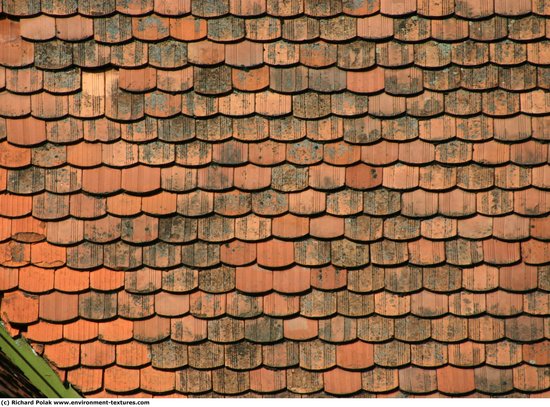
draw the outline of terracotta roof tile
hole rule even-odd
[[[18,170],[9,170],[7,180],[7,191],[18,194],[30,194],[40,192],[44,190],[44,173],[43,169],[31,168],[30,169]]]
[[[451,366],[447,366],[437,369],[437,375],[438,387],[440,391],[450,394],[461,394],[469,392],[475,389],[474,378],[474,374],[473,370],[457,368]]]
[[[82,367],[80,368],[74,369],[69,372],[67,379],[79,389],[83,392],[92,392],[101,389],[103,384],[103,369],[93,369]]]
[[[82,294],[79,297],[79,315],[85,318],[96,320],[108,319],[117,316],[117,298],[116,294],[111,294],[92,292],[94,291]]]
[[[81,361],[83,366],[98,367],[107,366],[115,362],[115,346],[97,341],[94,342],[86,343],[81,345]]]
[[[27,215],[31,212],[32,202],[32,198],[28,196],[23,196],[6,193],[7,194],[2,194],[2,202],[0,205],[0,212],[3,216],[12,217],[17,217]]]
[[[521,315],[517,317],[508,319],[505,322],[505,329],[506,337],[512,340],[521,341],[535,341],[541,339],[544,334],[543,319],[538,317],[532,317],[525,315]]]
[[[338,316],[330,319],[319,321],[319,339],[333,343],[348,342],[357,338],[357,324],[355,319]]]
[[[362,384],[361,374],[358,372],[351,372],[337,368],[330,371],[323,373],[324,385],[325,391],[332,394],[343,395],[348,395],[357,392],[361,390]]]
[[[527,365],[524,365],[513,368],[513,377],[514,387],[526,391],[536,391],[544,389],[548,387],[548,379],[546,374],[547,368],[543,368],[533,367]]]
[[[208,368],[210,369],[222,366],[224,362],[224,346],[217,344],[207,342],[202,344],[194,345],[189,345],[188,348],[189,365],[193,367],[204,369]]]
[[[217,209],[221,211],[220,207],[228,211],[236,212],[232,206],[234,200],[242,204],[242,194],[239,193],[235,194],[230,193],[215,195],[213,193],[197,190],[184,195],[178,195],[177,200],[177,210],[179,214],[190,216],[198,216],[210,213],[214,210],[214,198],[220,198],[216,200]]]
[[[26,292],[35,294],[48,292],[53,289],[54,277],[53,269],[43,269],[32,266],[19,268],[19,287]]]
[[[128,340],[132,338],[133,332],[133,322],[119,318],[109,322],[99,323],[99,338],[107,342],[120,342]]]
[[[410,267],[398,267],[400,268],[387,269],[385,272],[385,288],[395,293],[402,293],[416,291],[422,287],[422,275],[419,269],[417,269]]]
[[[448,347],[449,364],[460,367],[479,366],[485,359],[485,346],[481,344],[469,342],[465,342],[457,344],[450,344]]]
[[[521,347],[517,344],[513,342],[507,341],[503,341],[492,344],[487,344],[486,347],[487,360],[485,361],[490,365],[497,366],[510,366],[515,365],[521,362],[522,356],[522,351]]]
[[[230,243],[226,243],[221,247],[220,252],[220,260],[225,263],[237,266],[249,264],[256,260],[256,244],[242,242],[238,240],[236,240]]]
[[[151,317],[153,318],[137,321],[134,322],[134,338],[140,342],[151,343],[158,342],[170,336],[170,319],[156,316]]]
[[[170,340],[151,345],[152,363],[152,367],[159,369],[169,369],[180,368],[187,365],[187,346]]]
[[[138,67],[146,64],[148,60],[148,55],[149,47],[147,43],[136,41],[135,41],[124,44],[116,45],[111,46],[111,64],[122,67]]]
[[[122,368],[119,366],[113,366],[105,369],[104,374],[105,389],[116,393],[133,391],[139,388],[140,378],[140,370]]]
[[[211,371],[205,371],[197,370],[190,368],[186,368],[188,369],[183,369],[176,372],[176,390],[182,392],[197,393],[201,393],[210,390],[212,385],[211,375]]]
[[[63,326],[63,337],[71,341],[83,342],[91,340],[97,338],[98,334],[98,323],[88,321],[81,319],[78,320]]]
[[[280,317],[294,315],[298,314],[300,310],[300,298],[296,296],[289,296],[273,292],[273,293],[266,295],[263,299],[263,310],[265,314],[274,317]],[[257,313],[256,311],[253,313]]]
[[[27,324],[36,322],[38,320],[39,312],[39,298],[33,295],[15,291],[15,292],[6,293],[3,298],[3,309],[7,319],[10,323],[19,324]]]
[[[449,298],[449,310],[452,314],[459,315],[476,315],[481,313],[485,311],[486,307],[485,302],[485,296],[481,294],[475,294],[467,292],[462,292],[460,293],[452,294]]]
[[[399,371],[399,381],[403,390],[413,393],[420,394],[429,393],[437,389],[437,379],[435,370],[422,369],[414,367],[408,367],[410,368],[403,369]]]
[[[5,107],[0,113],[0,139],[5,139],[0,164],[0,227],[5,313],[11,332],[28,337],[39,350],[54,355],[62,335],[82,351],[70,360],[52,356],[55,370],[91,396],[244,395],[248,396],[421,395],[442,396],[543,395],[541,347],[545,333],[547,236],[545,232],[546,198],[546,50],[541,2],[402,1],[290,2],[255,1],[217,2],[178,1],[172,4],[146,0],[75,4],[3,4],[9,17],[0,22],[0,83]],[[128,382],[113,382],[117,369],[130,368]],[[19,304],[29,303],[29,313],[19,313]],[[63,297],[70,306],[53,307]]]
[[[282,390],[286,388],[286,374],[281,371],[264,368],[260,368],[255,370],[250,371],[250,389],[257,392],[264,393],[271,393],[277,391]]]
[[[362,372],[362,385],[363,389],[372,392],[386,392],[394,389],[398,387],[398,373],[397,369],[389,369],[381,367],[376,367],[373,369],[368,371]]]
[[[54,268],[59,267],[65,264],[67,257],[66,249],[65,248],[53,246],[46,242],[34,244],[32,247],[15,247],[18,249],[19,253],[12,257],[12,261],[17,262],[24,263],[28,262],[30,254],[30,259],[35,266],[49,268]],[[30,248],[30,253],[28,251]]]
[[[235,237],[241,240],[256,241],[269,237],[272,231],[271,224],[271,220],[267,218],[262,218],[252,214],[242,218],[235,220]]]
[[[548,364],[548,342],[543,342],[532,344],[524,344],[522,347],[523,360],[530,364],[534,364],[540,366]]]
[[[251,317],[259,315],[262,311],[262,302],[260,298],[241,294],[236,291],[226,294],[226,313],[231,316],[242,317]]]
[[[421,367],[427,367],[429,368],[442,366],[446,364],[448,356],[447,350],[447,346],[438,342],[433,341],[430,341],[419,344],[411,344],[411,361],[413,365]]]

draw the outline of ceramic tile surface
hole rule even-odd
[[[375,397],[549,397],[550,384],[550,168],[549,164],[550,114],[550,5],[544,0],[69,0],[2,1],[0,10],[0,315],[9,333],[26,337],[62,378],[90,397],[327,397],[344,396]]]

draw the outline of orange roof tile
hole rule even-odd
[[[3,299],[0,309],[10,333],[23,335],[50,359],[56,371],[87,395],[96,396],[415,396],[544,396],[544,350],[548,249],[545,217],[548,213],[547,50],[544,19],[549,10],[539,1],[404,0],[400,1],[196,1],[111,0],[101,3],[4,2],[0,31],[0,216],[0,288]],[[63,334],[71,349],[63,355]]]

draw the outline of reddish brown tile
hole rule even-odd
[[[156,316],[149,319],[137,321],[134,322],[134,338],[140,342],[151,343],[158,342],[163,340],[170,336],[170,319]]]
[[[197,345],[191,345],[188,347],[189,361],[189,366],[203,369],[210,369],[222,366],[224,362],[224,346],[212,343],[204,343]]]
[[[86,343],[81,345],[81,362],[83,366],[92,367],[104,367],[113,364],[115,361],[115,346],[110,344],[103,343],[99,341],[93,341],[95,342]]]
[[[79,15],[75,15],[67,18],[55,18],[55,30],[57,38],[66,41],[78,41],[86,39],[93,36],[94,32],[93,27],[93,21],[91,18],[83,17]]]
[[[34,243],[42,241],[46,238],[46,223],[29,216],[10,220],[8,219],[4,219],[4,224],[9,229],[5,231],[10,233],[12,239],[24,243]]]
[[[341,167],[336,167],[325,164],[309,167],[309,184],[312,188],[326,190],[335,189],[344,185],[345,169]]]
[[[95,320],[103,320],[113,318],[117,313],[117,297],[116,293],[111,294],[92,291],[90,292],[79,295],[79,315],[85,318]]]
[[[360,391],[362,384],[360,372],[351,372],[336,368],[323,374],[324,384],[325,391],[332,394],[343,395],[347,395]]]
[[[449,358],[449,363],[455,366],[466,367],[480,365],[485,359],[485,346],[482,344],[471,342],[465,342],[458,344],[450,344],[448,348]]]
[[[104,383],[105,389],[117,393],[124,393],[136,390],[139,388],[140,380],[140,370],[128,369],[117,366],[108,367],[104,372]]]
[[[207,20],[195,17],[196,16],[186,16],[181,18],[171,18],[169,24],[171,37],[183,41],[196,41],[205,38],[207,34]]]
[[[306,2],[222,2],[215,4],[186,0],[170,6],[151,1],[83,5],[79,17],[74,6],[42,4],[44,13],[58,17],[58,40],[54,40],[53,19],[46,16],[4,21],[0,33],[5,45],[0,60],[9,70],[0,79],[10,106],[0,113],[12,119],[0,123],[0,138],[8,138],[0,170],[0,189],[11,191],[0,202],[0,235],[6,288],[45,294],[37,301],[46,305],[53,294],[77,297],[72,315],[45,317],[57,323],[37,322],[38,314],[13,324],[30,324],[26,334],[53,356],[62,332],[57,318],[67,318],[66,337],[81,344],[81,360],[57,360],[87,395],[173,393],[240,394],[249,391],[281,395],[280,391],[321,395],[350,395],[360,391],[444,395],[511,394],[514,386],[525,394],[543,390],[540,373],[532,369],[513,374],[505,366],[544,366],[537,347],[545,333],[545,291],[546,234],[544,228],[547,149],[543,113],[545,81],[545,53],[540,2],[503,3],[439,2]],[[118,386],[99,368],[116,362],[118,368],[129,367],[134,383]],[[81,73],[79,68],[96,69],[110,62],[122,69],[118,73]],[[360,84],[352,71],[366,69],[378,84]],[[132,43],[132,27],[139,38],[157,41],[170,35],[180,42]],[[281,319],[311,325],[293,335]],[[6,3],[15,17],[34,8]],[[349,42],[355,36],[376,41],[394,36],[397,42]],[[400,372],[370,365],[390,366],[415,365]],[[156,343],[151,347],[129,341],[133,338]],[[343,89],[343,71],[350,91],[328,94]],[[284,24],[265,14],[288,17]],[[132,185],[134,173],[147,181]],[[277,270],[264,270],[252,264],[258,262]],[[423,267],[396,267],[406,261]],[[231,87],[253,94],[231,94]],[[172,374],[189,363],[194,368]],[[32,163],[39,170],[20,170]],[[212,159],[223,166],[212,171]],[[371,342],[383,342],[375,353]],[[35,146],[32,152],[14,145]],[[112,343],[121,343],[115,356]],[[451,364],[438,372],[429,369]]]
[[[520,363],[522,359],[522,349],[520,344],[508,341],[503,341],[486,345],[486,360],[487,364],[495,366],[511,366]]]
[[[149,0],[134,2],[130,0],[124,0],[116,3],[116,10],[121,13],[129,15],[138,15],[145,14],[153,10],[154,6],[153,1]],[[169,6],[165,8],[169,10],[171,9]],[[162,6],[157,8],[163,10]],[[155,5],[155,11],[158,6]],[[174,10],[177,6],[173,6]],[[154,3],[157,3],[156,0]],[[186,2],[189,3],[189,1]]]
[[[56,342],[62,338],[63,330],[62,325],[57,324],[53,324],[43,321],[39,321],[38,323],[28,326],[26,336],[29,340],[38,341],[44,343]]]
[[[503,338],[504,334],[504,323],[502,320],[490,317],[491,316],[483,316],[475,319],[471,319],[468,321],[469,333],[469,338],[476,341],[494,341]]]
[[[83,171],[82,186],[86,192],[95,193],[112,193],[118,191],[121,186],[121,171],[103,166],[97,168],[85,170]]]
[[[286,376],[285,372],[278,370],[273,370],[265,368],[261,368],[254,370],[250,371],[250,389],[257,392],[264,393],[270,393],[285,389],[286,387]]]
[[[468,335],[468,323],[466,319],[450,315],[439,319],[432,320],[432,338],[439,341],[446,342],[458,342],[467,339]]]
[[[299,313],[300,309],[299,297],[295,296],[288,296],[276,293],[272,293],[267,295],[263,298],[263,309],[266,315],[274,317],[281,317],[286,316],[295,315]]]
[[[176,390],[181,392],[198,393],[202,393],[211,390],[212,383],[210,371],[204,371],[196,370],[191,368],[187,368],[176,372]]]
[[[474,370],[477,389],[489,393],[498,394],[507,392],[513,389],[512,370],[508,370],[496,369],[488,366],[484,366]]]
[[[533,344],[524,344],[522,347],[523,360],[529,364],[533,364],[538,366],[549,365],[549,343],[544,341]]]
[[[481,313],[485,311],[486,307],[485,296],[481,294],[475,294],[467,292],[462,292],[460,293],[452,294],[449,298],[449,311],[456,315],[476,315]]]
[[[267,16],[263,17],[258,17],[254,19],[249,19],[245,20],[245,24],[246,38],[257,41],[266,41],[278,39],[281,35],[281,21],[277,19]]]
[[[141,199],[142,198],[125,194],[120,194],[108,197],[106,201],[106,206],[102,201],[102,206],[106,208],[107,212],[114,215],[123,216],[128,216],[135,215],[141,212]],[[95,203],[97,206],[97,202],[91,202],[84,198],[86,200],[85,205],[87,206]],[[89,217],[94,216],[90,213]]]
[[[411,303],[411,311],[414,315],[423,316],[437,316],[445,314],[448,310],[448,299],[446,295],[442,294],[437,294],[424,290],[420,292],[412,295],[410,299]]]
[[[257,248],[257,260],[259,264],[269,267],[283,267],[293,263],[294,261],[294,246],[291,242],[287,242],[279,240],[272,240],[262,243],[258,243]]]
[[[541,339],[544,334],[543,319],[538,317],[533,317],[526,315],[522,315],[514,318],[506,319],[505,326],[506,337],[514,341],[535,341]]]
[[[132,32],[135,37],[141,40],[152,41],[160,40],[166,38],[169,34],[169,19],[154,15],[132,18]]]
[[[548,208],[546,202],[546,192],[531,188],[530,189],[514,192],[513,199],[514,197],[514,211],[522,215],[541,215],[547,212]]]
[[[236,272],[236,288],[241,291],[249,293],[258,293],[270,291],[273,287],[273,279],[272,272],[257,266],[251,266],[247,267],[237,267]]]
[[[19,268],[19,288],[27,292],[36,294],[48,292],[54,288],[54,271],[50,269],[44,269],[32,266]]]
[[[85,368],[81,367],[81,368],[74,369],[68,372],[67,378],[71,384],[84,393],[93,392],[102,388],[103,380],[103,369],[93,369]]]
[[[150,192],[160,188],[160,169],[148,167],[144,165],[139,165],[134,167],[127,169],[121,171],[121,187],[128,191],[136,193]]]
[[[416,241],[408,243],[409,255],[409,260],[412,264],[421,265],[427,265],[443,263],[445,260],[445,248],[443,242],[436,242],[422,238]]]
[[[98,323],[80,319],[76,321],[63,326],[63,337],[71,341],[82,342],[89,341],[98,337]]]
[[[269,85],[270,80],[269,75],[269,69],[266,65],[265,67],[258,68],[250,70],[232,69],[231,73],[232,79],[232,83],[234,88],[244,91],[256,91],[261,90],[265,88]]]
[[[21,20],[20,31],[21,29],[21,37],[26,38],[32,40],[48,40],[53,38],[56,34],[56,20],[52,17],[46,15],[43,15],[32,18],[28,18]]]
[[[513,369],[513,377],[514,387],[520,390],[527,391],[539,391],[547,388],[549,384],[549,380],[546,373],[547,368],[532,367],[527,365],[521,365]]]
[[[461,394],[469,392],[475,389],[474,378],[474,372],[469,369],[462,369],[449,366],[437,369],[437,381],[439,390],[445,393],[452,394]]]
[[[293,340],[305,340],[312,339],[317,337],[318,331],[318,325],[317,321],[301,317],[297,317],[292,319],[286,320],[284,322],[284,334],[285,338]]]
[[[362,372],[362,386],[364,390],[371,392],[387,392],[394,389],[398,387],[398,369],[389,369],[381,367],[375,367],[374,369]]]
[[[223,317],[220,319],[208,321],[208,338],[216,342],[229,343],[238,341],[245,338],[245,325],[244,321],[235,320],[228,317]]]
[[[256,260],[256,244],[242,242],[238,240],[232,241],[234,242],[222,244],[220,251],[220,260],[225,263],[232,265],[244,265],[249,264]]]
[[[428,393],[437,390],[437,379],[435,370],[422,369],[415,367],[408,367],[399,371],[399,380],[400,386],[403,390],[411,393],[420,394]]]
[[[120,342],[128,340],[133,336],[133,322],[119,318],[109,322],[99,323],[98,337],[104,341],[109,342]]]
[[[150,67],[143,67],[145,68],[131,69],[119,69],[119,80],[118,84],[121,89],[133,92],[142,92],[154,89],[157,77],[157,70]],[[159,71],[159,76],[163,71]]]
[[[386,292],[381,292],[374,295],[375,304],[375,309],[378,314],[388,316],[395,316],[402,315],[408,313],[411,309],[411,302],[409,297],[404,296],[400,296],[392,293]]]
[[[212,375],[212,382],[213,390],[217,392],[232,395],[242,393],[249,389],[249,375],[245,372],[237,372],[223,368],[214,371]]]
[[[520,314],[523,310],[523,295],[510,293],[503,291],[495,291],[486,295],[487,299],[487,310],[490,314],[495,315],[513,315]]]
[[[57,247],[45,242],[41,243],[34,244],[30,249],[30,259],[33,265],[40,267],[50,268],[54,268],[59,267],[65,264],[67,256],[66,249],[61,247]],[[12,258],[17,262],[17,256]],[[27,259],[29,257],[24,257]]]
[[[236,44],[229,44],[225,46],[225,61],[228,65],[236,67],[252,67],[260,65],[263,63],[263,48],[262,44],[257,43],[246,40]]]
[[[28,324],[36,322],[38,320],[39,312],[39,298],[33,295],[23,293],[19,291],[13,291],[5,294],[2,300],[2,306],[3,312],[6,316],[8,322],[18,324]]]
[[[366,93],[376,93],[384,88],[384,76],[385,70],[382,68],[375,68],[371,70],[360,72],[348,71],[347,76],[347,87],[351,92]]]

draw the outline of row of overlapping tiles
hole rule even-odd
[[[275,274],[274,279],[276,291],[267,291],[268,279],[258,272],[264,281],[242,281],[243,276],[248,277],[256,272],[237,270],[237,290],[221,286],[225,291],[175,291],[166,290],[153,293],[130,286],[126,290],[109,292],[83,289],[83,275],[75,282],[56,283],[71,292],[56,291],[33,293],[47,285],[29,282],[29,271],[38,276],[48,276],[46,271],[27,268],[21,271],[21,289],[32,292],[12,291],[6,292],[3,299],[3,311],[11,324],[35,324],[39,318],[56,323],[65,322],[66,339],[85,341],[82,336],[88,327],[97,333],[98,320],[106,326],[112,318],[142,319],[134,321],[134,338],[144,342],[159,341],[169,336],[181,342],[197,342],[207,338],[220,342],[230,342],[245,338],[258,342],[275,342],[283,337],[283,321],[277,318],[291,318],[284,322],[285,338],[299,340],[318,337],[335,343],[342,337],[377,341],[373,333],[367,333],[373,326],[372,314],[381,315],[388,329],[380,340],[393,338],[393,317],[412,316],[396,322],[405,330],[396,335],[398,339],[415,342],[431,338],[447,342],[457,342],[468,338],[478,341],[492,341],[506,337],[519,341],[537,341],[548,335],[542,317],[549,315],[549,295],[543,288],[526,293],[497,290],[489,293],[462,291],[449,294],[428,291],[419,287],[411,294],[413,283],[405,282],[399,287],[375,292],[353,292],[342,287],[336,293],[308,287],[309,281],[285,282]],[[235,335],[237,339],[224,341],[220,332],[242,332]],[[17,272],[5,271],[5,278],[17,278]],[[307,318],[329,318],[319,322],[319,332],[316,322]],[[270,327],[268,331],[256,332],[254,327]],[[303,268],[289,273],[305,275]],[[4,287],[13,285],[14,281],[2,281]],[[97,274],[106,274],[97,271],[90,276],[98,280]],[[410,278],[403,273],[385,273]],[[66,270],[57,275],[70,275],[71,271]],[[259,339],[263,334],[270,336],[268,340]],[[250,318],[246,325],[239,318]],[[207,322],[204,318],[223,318]],[[229,269],[221,277],[232,275]],[[522,329],[532,323],[530,330]],[[266,293],[263,298],[254,295]],[[301,294],[293,291],[301,289]],[[80,317],[87,319],[75,321]]]
[[[304,374],[316,376],[334,373],[346,377],[372,374],[372,370],[395,372],[411,364],[420,368],[418,375],[433,375],[433,367],[454,366],[445,368],[464,378],[473,374],[472,367],[481,366],[476,370],[497,369],[503,374],[519,373],[534,376],[524,382],[514,383],[516,388],[525,391],[540,391],[548,388],[548,293],[536,291],[522,295],[498,291],[487,294],[464,292],[449,295],[422,291],[417,294],[396,294],[384,291],[371,295],[315,290],[302,296],[274,293],[261,297],[235,292],[213,294],[200,291],[188,295],[160,292],[154,295],[134,294],[123,291],[114,293],[110,291],[83,293],[79,296],[57,292],[38,296],[19,292],[6,292],[3,301],[3,313],[12,321],[14,333],[23,326],[27,337],[42,344],[38,348],[59,369],[61,374],[87,393],[101,390],[103,376],[107,390],[125,393],[139,388],[122,381],[106,380],[114,373],[125,373],[141,380],[142,390],[159,393],[174,391],[174,379],[203,371],[205,387],[176,387],[180,391],[193,393],[208,391],[210,376],[223,366],[229,375],[238,374],[247,377],[263,365],[269,374],[283,375],[294,372],[294,367]],[[477,287],[492,285],[490,270],[477,269],[471,273]],[[450,393],[465,393],[475,390],[488,391],[476,377],[475,385],[462,390],[439,390]],[[512,391],[511,384],[494,379],[495,393]],[[527,300],[528,308],[521,314],[517,301],[520,296]],[[354,393],[360,386],[351,390],[328,391],[337,394]],[[546,267],[540,277],[540,284],[547,284]],[[86,319],[76,319],[78,307]],[[456,312],[463,316],[448,315],[448,311]],[[517,268],[512,278],[519,280]],[[175,282],[168,276],[167,286]],[[266,393],[281,389],[262,389]],[[94,378],[93,385],[84,376]],[[364,370],[350,375],[350,371]],[[435,391],[431,388],[419,393]]]
[[[429,394],[435,397],[463,396],[468,394],[472,397],[546,397],[548,384],[547,368],[524,365],[511,368],[495,368],[488,366],[467,369],[447,366],[436,369],[424,369],[413,366],[400,369],[378,367],[362,372],[345,370],[337,368],[324,372],[314,372],[299,368],[280,370],[261,368],[248,371],[240,371],[223,368],[200,370],[189,368],[174,372],[160,371],[150,367],[139,369],[129,369],[117,366],[101,369],[78,368],[69,372],[68,378],[85,390],[90,397],[171,397],[262,397],[297,397],[301,395],[318,397],[349,396],[355,394],[359,397],[424,397]]]
[[[112,97],[118,93],[147,94],[146,99],[136,96],[131,99],[145,104],[149,115],[162,115],[154,109],[154,100],[177,101],[176,93],[184,93],[182,99],[184,108],[180,110],[190,116],[190,102],[212,105],[211,110],[197,116],[213,115],[219,112],[229,115],[238,116],[249,115],[250,107],[261,109],[267,99],[271,102],[278,101],[285,106],[291,107],[293,99],[291,94],[312,91],[323,93],[336,93],[331,97],[319,96],[320,100],[334,109],[333,113],[343,116],[352,116],[367,113],[368,98],[362,95],[384,92],[396,96],[416,96],[426,88],[426,94],[439,99],[437,91],[448,92],[461,88],[466,90],[457,94],[485,108],[486,113],[493,113],[486,107],[490,100],[475,92],[502,88],[496,94],[506,96],[519,107],[518,98],[504,91],[529,91],[537,87],[548,89],[548,68],[531,64],[523,64],[518,66],[503,66],[492,63],[481,66],[441,66],[441,70],[435,71],[416,66],[376,67],[368,70],[346,71],[338,67],[320,68],[311,68],[301,65],[293,67],[275,67],[265,66],[248,69],[231,68],[227,66],[207,67],[188,66],[172,70],[163,70],[149,66],[132,69],[123,69],[94,72],[76,67],[60,71],[44,71],[35,67],[11,68],[0,68],[0,87],[10,92],[2,92],[3,99],[17,101],[31,106],[30,113],[38,117],[50,119],[69,114],[86,117],[99,116],[103,111],[93,112],[74,107],[62,109],[65,104],[80,100],[78,96],[65,94],[82,90],[84,94],[102,101],[106,92]],[[57,117],[39,109],[41,101],[54,101],[60,106]],[[349,112],[336,109],[345,99],[363,103]],[[242,112],[232,111],[228,105],[231,100],[245,102]],[[280,111],[258,111],[264,115],[273,116],[281,115],[286,112],[281,107]],[[3,114],[10,116],[19,113],[9,106],[4,106]],[[522,99],[524,110],[529,109],[526,97]],[[237,93],[232,100],[227,93],[232,90]],[[505,115],[504,111],[494,111],[493,115],[500,116]],[[401,101],[404,99],[384,97],[389,100]],[[298,102],[307,96],[293,98]],[[379,99],[371,95],[371,102]],[[30,99],[24,94],[34,94]],[[244,92],[260,92],[255,95]],[[8,96],[13,93],[21,96]],[[538,113],[534,108],[530,112]]]
[[[62,2],[33,0],[23,3],[13,0],[3,0],[1,11],[14,16],[23,17],[41,14],[60,16],[78,13],[87,16],[95,17],[109,15],[116,12],[133,16],[148,14],[152,12],[168,16],[181,16],[189,14],[204,17],[214,17],[229,14],[246,17],[254,17],[266,14],[285,17],[303,14],[316,17],[326,17],[343,13],[349,15],[367,15],[379,12],[385,15],[396,16],[405,15],[417,12],[421,15],[435,17],[447,16],[454,13],[459,16],[469,18],[483,18],[494,14],[514,16],[521,16],[531,12],[544,15],[548,14],[545,0],[446,0],[435,2],[428,0],[334,0],[321,2],[314,0],[294,0],[290,1],[266,0],[180,0],[176,2],[167,2],[160,0],[142,0],[137,2],[132,0],[108,0],[104,1],[82,0],[70,0]]]
[[[361,97],[350,94],[327,95],[311,92],[290,96],[286,96],[267,91],[259,93],[233,93],[220,99],[204,97],[192,92],[182,96],[159,92],[137,95],[125,94],[104,100],[104,94],[78,93],[73,97],[55,96],[44,93],[34,96],[13,94],[8,92],[0,94],[1,116],[17,118],[34,114],[35,118],[27,119],[7,119],[6,126],[19,127],[32,126],[38,134],[34,137],[46,140],[46,129],[62,125],[66,122],[46,124],[43,119],[62,119],[67,116],[88,119],[105,116],[113,120],[136,121],[148,116],[153,118],[174,117],[182,114],[187,117],[209,117],[221,113],[226,116],[245,116],[256,114],[267,116],[282,116],[290,114],[302,119],[321,119],[331,115],[355,116],[368,114],[377,118],[392,118],[405,114],[415,118],[426,118],[446,113],[452,116],[469,116],[483,113],[496,117],[523,113],[534,114],[544,114],[549,103],[549,92],[540,89],[524,93],[510,93],[500,90],[479,94],[463,90],[443,94],[426,91],[420,95],[407,98],[384,93],[368,97]],[[207,127],[207,122],[199,120],[197,126]],[[126,104],[131,98],[133,102],[130,109]],[[345,109],[348,104],[353,107],[351,111]],[[17,144],[26,141],[14,139]]]

